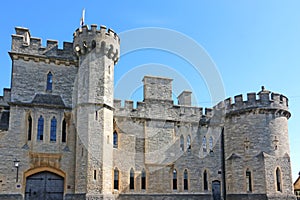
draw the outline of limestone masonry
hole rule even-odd
[[[16,27],[16,33],[12,35],[12,45],[9,53],[12,60],[12,68],[11,89],[5,88],[0,104],[0,200],[42,200],[46,199],[67,200],[96,200],[100,199],[145,200],[201,199],[206,200],[273,200],[294,199],[291,171],[288,131],[288,120],[291,115],[288,109],[288,99],[283,95],[271,92],[264,88],[258,93],[248,93],[246,98],[241,95],[226,99],[212,108],[195,107],[191,105],[191,92],[183,91],[178,98],[178,105],[174,104],[172,98],[172,79],[160,77],[148,76],[143,77],[144,91],[144,99],[133,108],[133,102],[126,100],[123,107],[120,100],[114,99],[114,68],[120,56],[120,39],[114,31],[103,26],[83,26],[75,31],[73,42],[64,42],[62,50],[58,48],[58,41],[48,40],[46,46],[41,46],[41,39],[31,36],[29,29]]]

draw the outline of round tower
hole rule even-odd
[[[90,30],[86,24],[81,28],[77,29],[74,35],[73,46],[75,54],[78,56],[79,60],[78,83],[78,89],[77,104],[86,103],[98,103],[104,104],[110,107],[113,107],[113,98],[114,66],[117,62],[119,58],[120,46],[120,41],[118,35],[111,29],[107,30],[105,26],[100,26],[100,29],[97,29],[97,25],[91,25]]]
[[[111,199],[112,190],[112,164],[113,148],[112,144],[113,136],[113,105],[114,83],[114,66],[119,59],[120,45],[120,40],[116,33],[110,29],[107,30],[105,26],[100,26],[100,29],[97,29],[97,25],[91,25],[90,30],[87,25],[77,29],[74,34],[73,47],[74,51],[78,58],[78,72],[76,88],[76,100],[74,100],[74,109],[76,120],[77,137],[76,152],[76,185],[75,192],[85,194],[86,199]]]
[[[256,93],[247,93],[247,100],[243,100],[243,95],[234,96],[234,103],[229,99],[225,100],[225,109],[224,140],[225,175],[226,185],[226,191],[228,199],[243,199],[246,195],[248,199],[284,199],[294,199],[292,186],[292,182],[288,132],[288,120],[291,115],[288,109],[288,100],[285,96],[271,92],[262,87],[262,89],[256,96]]]

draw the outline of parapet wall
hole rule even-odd
[[[264,89],[257,94],[255,92],[251,93],[247,93],[247,99],[243,99],[243,95],[242,94],[234,96],[234,101],[233,103],[232,98],[229,98],[222,102],[217,105],[218,108],[224,107],[227,114],[229,113],[245,111],[251,109],[257,108],[274,110],[279,110],[286,111],[289,118],[290,114],[288,111],[288,98],[284,95],[268,91],[263,88]]]
[[[255,92],[247,93],[247,97],[248,98],[244,99],[242,94],[234,96],[234,101],[230,98],[220,102],[212,108],[205,108],[192,106],[180,105],[174,105],[172,101],[158,101],[157,105],[154,101],[148,102],[137,102],[136,108],[134,108],[134,102],[129,100],[125,100],[124,106],[121,105],[121,100],[114,100],[114,104],[115,112],[116,116],[130,117],[145,118],[149,117],[150,118],[161,118],[165,117],[165,120],[183,120],[190,119],[191,121],[208,120],[214,117],[214,119],[219,117],[220,119],[226,115],[229,115],[237,113],[242,113],[253,109],[270,110],[280,113],[289,118],[291,114],[288,110],[288,98],[284,95],[272,92],[272,93],[266,90],[263,90],[257,94]]]
[[[110,59],[112,59],[115,63],[118,61],[120,53],[120,40],[117,34],[111,29],[106,30],[108,29],[104,26],[102,25],[101,24],[100,29],[97,29],[97,25],[93,24],[90,29],[87,25],[77,29],[74,33],[73,35],[74,37],[73,41],[74,41],[73,47],[74,51],[77,56],[84,55],[90,52],[94,49],[96,50],[96,53],[101,53],[105,55]]]
[[[8,102],[10,102],[11,98],[11,89],[5,88],[3,90],[3,96],[0,96],[0,106],[8,107],[8,105],[9,107]]]
[[[134,108],[134,101],[126,100],[123,107],[121,104],[121,100],[114,99],[114,116],[121,117],[137,118],[154,119],[161,120],[180,121],[184,121],[199,122],[199,121],[203,115],[210,117],[212,116],[212,109],[199,107],[179,105],[174,105],[173,102],[167,101],[164,102],[160,101],[157,104],[152,102],[137,102]]]
[[[28,55],[32,56],[32,55],[52,58],[68,60],[74,61],[76,58],[73,53],[73,43],[69,42],[64,42],[63,45],[63,49],[59,49],[58,46],[58,41],[54,40],[47,40],[47,44],[46,47],[43,47],[41,38],[32,37],[28,28],[18,27],[15,28],[16,32],[17,33],[12,35],[12,40],[11,53],[13,54],[15,53]]]

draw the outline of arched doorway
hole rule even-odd
[[[213,200],[221,200],[221,194],[220,181],[216,180],[212,182],[212,186]]]
[[[64,178],[56,174],[46,171],[42,172],[40,172],[27,177],[26,180],[25,196],[25,200],[63,200],[64,190]]]

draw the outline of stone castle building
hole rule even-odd
[[[114,100],[114,67],[118,60],[120,51],[120,40],[117,34],[103,26],[90,25],[91,27],[84,26],[75,31],[72,43],[64,42],[63,49],[59,49],[57,41],[48,40],[46,47],[41,46],[41,39],[32,37],[28,29],[17,27],[16,33],[12,35],[12,47],[9,53],[12,60],[12,68],[11,89],[5,89],[0,101],[0,199],[29,200],[57,199],[78,200],[114,199],[127,200],[149,199],[154,200],[171,199],[236,200],[271,200],[294,199],[289,150],[288,121],[290,114],[288,110],[288,99],[283,95],[272,93],[263,88],[259,93],[248,93],[246,99],[241,95],[226,99],[210,109],[191,106],[191,92],[183,91],[178,98],[178,105],[174,104],[172,98],[172,80],[167,78],[148,76],[143,77],[144,89],[143,101],[137,103],[136,109],[131,101],[126,101],[122,107],[121,100]]]

